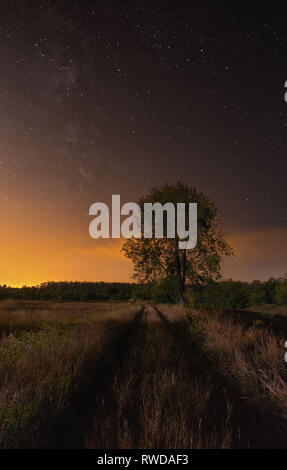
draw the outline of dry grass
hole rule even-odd
[[[150,308],[146,308],[148,319],[152,319],[143,327],[144,335],[131,351],[126,362],[126,369],[115,376],[112,397],[108,403],[102,400],[102,408],[95,417],[95,425],[94,432],[89,435],[86,444],[88,448],[142,448],[146,449],[205,448],[229,448],[235,445],[234,433],[229,424],[231,404],[225,401],[224,410],[219,421],[212,409],[211,397],[213,389],[213,384],[208,377],[199,376],[192,370],[190,362],[181,347],[162,321],[156,321],[151,314]]]
[[[163,313],[166,319],[171,322],[182,320],[186,315],[186,311],[183,307],[179,305],[159,304],[155,307],[160,310],[159,311]]]
[[[131,303],[101,302],[66,302],[24,301],[6,300],[0,302],[0,335],[23,330],[33,331],[41,329],[43,325],[71,326],[71,324],[88,323],[99,320],[102,316],[111,315],[114,311],[118,312],[126,309],[130,309]]]
[[[51,304],[50,310],[46,304],[41,310],[13,310],[11,321],[8,315],[7,304],[1,310],[1,315],[2,326],[8,324],[4,322],[8,320],[14,325],[15,332],[3,336],[0,345],[0,447],[34,447],[39,445],[44,429],[54,422],[67,406],[74,390],[87,379],[88,372],[90,373],[110,337],[117,332],[119,321],[128,321],[139,307],[135,306],[114,305],[97,306],[89,306],[90,312],[86,311],[82,316],[76,310],[77,304],[71,306],[74,313],[71,316],[71,307],[62,304],[59,316],[57,314],[59,308],[58,304]],[[31,324],[36,324],[38,328],[34,330],[28,331]],[[18,331],[19,324],[25,325],[24,331]]]
[[[215,318],[207,314],[193,314],[191,318],[190,331],[193,336],[200,336],[202,349],[216,366],[238,389],[247,400],[253,403],[264,412],[276,416],[287,423],[287,366],[284,360],[284,339],[263,328],[254,326],[246,330],[245,327],[227,320]]]
[[[134,316],[140,306],[127,303],[92,303],[2,302],[0,306],[0,327],[2,332],[0,346],[0,444],[2,448],[42,447],[49,446],[48,435],[56,429],[63,431],[61,423],[74,429],[74,437],[70,438],[70,444],[94,448],[183,448],[228,448],[263,445],[262,428],[274,444],[275,431],[285,438],[287,427],[287,382],[284,339],[254,325],[248,329],[240,324],[208,314],[192,312],[175,306],[157,306],[158,312],[151,306],[145,305],[144,315]],[[79,408],[89,419],[78,420]],[[259,409],[261,422],[257,422]],[[61,418],[67,415],[70,421]]]

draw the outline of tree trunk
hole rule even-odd
[[[182,260],[179,252],[178,245],[178,237],[176,237],[175,240],[176,263],[176,271],[178,283],[179,291],[179,305],[184,308],[184,301],[185,281],[185,264],[186,258],[184,259],[184,263],[182,263]]]
[[[179,305],[182,307],[184,307],[184,299],[182,295],[180,293],[179,301]]]

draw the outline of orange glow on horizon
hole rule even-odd
[[[36,205],[26,213],[25,211],[17,211],[11,200],[1,209],[5,216],[1,229],[1,258],[0,283],[16,287],[24,285],[30,286],[49,281],[85,281],[128,282],[132,281],[132,263],[124,257],[120,250],[122,240],[105,239],[97,240],[91,239],[88,232],[89,218],[85,217],[78,225],[62,215],[54,213],[50,216],[41,213],[41,207]],[[285,272],[284,267],[287,263],[286,240],[287,230],[262,230],[231,233],[227,237],[237,255],[224,261],[223,277],[242,280],[263,279]]]
[[[130,263],[126,260],[120,252],[120,245],[112,243],[108,241],[105,248],[102,244],[97,248],[64,247],[60,240],[53,244],[49,244],[47,240],[43,247],[34,245],[26,245],[24,251],[18,250],[13,247],[7,249],[2,257],[2,267],[0,279],[0,284],[4,284],[15,287],[38,285],[44,282],[51,281],[107,281],[124,282],[131,281],[132,267]]]
[[[54,213],[50,217],[41,214],[40,209],[28,212],[12,210],[11,203],[5,207],[5,224],[2,224],[1,235],[0,260],[1,258],[0,283],[15,287],[37,285],[44,282],[51,281],[131,281],[132,267],[120,251],[121,247],[121,240],[91,240],[88,231],[88,219],[84,219],[84,224],[79,228],[76,224],[72,225],[70,221]]]

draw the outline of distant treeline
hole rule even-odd
[[[200,286],[194,289],[189,292],[189,303],[196,308],[202,310],[210,310],[235,309],[239,310],[251,306],[269,304],[287,305],[287,276],[277,279],[271,278],[267,281],[254,281],[249,283],[229,280],[225,281],[215,282],[211,281],[204,286]]]
[[[10,299],[21,300],[42,300],[65,301],[108,301],[146,300],[156,303],[177,303],[179,298],[175,279],[170,279],[157,283],[149,284],[94,282],[49,282],[41,284],[39,286],[15,288],[4,285],[0,287],[0,300]],[[226,309],[242,309],[252,305],[273,304],[287,305],[287,276],[277,279],[271,278],[267,281],[254,281],[250,283],[230,280],[216,282],[211,280],[203,286],[191,287],[187,289],[186,299],[189,305],[201,310]]]
[[[72,301],[94,301],[117,300],[127,300],[133,297],[137,284],[127,283],[85,282],[47,282],[39,285],[30,287],[24,286],[20,288],[16,288],[4,286],[0,286],[0,300],[7,299],[36,300]]]

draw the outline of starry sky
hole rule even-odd
[[[1,221],[0,244],[1,258],[0,283],[12,285],[34,284],[50,280],[100,280],[121,281],[130,279],[132,267],[121,255],[119,242],[114,240],[98,241],[89,238],[89,206],[96,201],[111,202],[111,194],[120,194],[123,201],[135,201],[155,186],[181,179],[205,192],[217,201],[226,235],[237,255],[224,263],[224,276],[242,280],[265,279],[287,273],[287,219],[286,156],[287,104],[284,99],[287,76],[286,58],[287,42],[287,6],[285,1],[200,1],[152,0],[45,1],[1,0],[0,11],[0,206]]]

